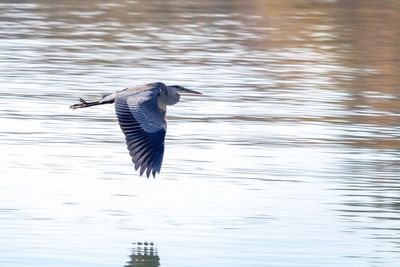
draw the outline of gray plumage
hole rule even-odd
[[[140,175],[146,172],[147,178],[152,174],[154,178],[156,173],[160,173],[164,152],[164,142],[166,133],[167,125],[165,118],[167,105],[173,105],[179,102],[181,93],[197,94],[201,93],[176,85],[172,86],[167,86],[160,82],[127,88],[113,93],[104,93],[99,101],[90,102],[80,99],[80,103],[70,106],[71,109],[83,108],[98,105],[114,103],[116,113],[120,127],[125,136],[126,144],[133,162],[136,170],[140,169]]]

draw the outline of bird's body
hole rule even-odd
[[[127,146],[136,170],[140,168],[140,176],[146,171],[147,178],[151,174],[155,176],[156,172],[160,173],[164,151],[164,143],[167,126],[165,118],[167,105],[173,105],[180,101],[180,93],[201,94],[195,91],[179,86],[167,86],[160,82],[127,88],[111,93],[103,94],[99,101],[90,102],[80,99],[80,103],[72,105],[70,108],[74,109],[88,107],[98,105],[114,103],[116,113],[120,127],[125,136]]]

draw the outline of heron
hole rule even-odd
[[[161,82],[158,82],[135,86],[130,87],[110,93],[102,94],[98,101],[89,102],[79,97],[79,103],[69,106],[72,109],[84,108],[99,105],[114,103],[115,110],[120,127],[125,137],[127,147],[136,171],[139,169],[140,177],[146,172],[147,179],[151,173],[155,179],[156,173],[160,173],[164,152],[164,144],[167,127],[166,119],[165,118],[168,105],[174,105],[179,102],[181,94],[201,95],[201,93],[178,85],[168,86]]]

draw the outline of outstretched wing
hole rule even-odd
[[[124,133],[128,149],[136,170],[140,168],[140,176],[146,171],[147,178],[151,172],[154,178],[157,171],[160,172],[164,151],[164,144],[166,129],[165,113],[159,108],[157,99],[160,92],[160,84],[149,85],[149,89],[144,91],[127,90],[117,96],[115,100],[115,109],[121,129]]]

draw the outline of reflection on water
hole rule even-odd
[[[162,250],[163,266],[261,266],[267,263],[273,266],[396,266],[399,261],[400,177],[400,52],[399,1],[354,0],[210,1],[141,1],[119,0],[108,3],[100,1],[40,1],[1,1],[0,52],[0,265],[9,267],[36,266],[123,266],[131,249],[128,245],[133,240],[154,240]],[[136,175],[127,154],[124,141],[111,106],[74,113],[67,108],[80,96],[95,99],[99,93],[155,81],[183,85],[206,94],[201,98],[188,97],[167,112],[168,129],[163,170],[159,178],[146,180]]]
[[[137,246],[133,248],[132,253],[130,256],[130,261],[124,266],[127,267],[156,267],[160,266],[160,258],[158,255],[157,247],[153,246],[153,242],[139,242],[133,244]]]

